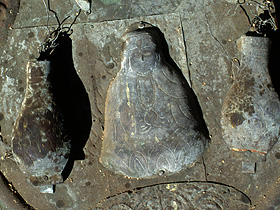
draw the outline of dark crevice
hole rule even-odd
[[[207,169],[204,158],[202,155],[202,161],[204,169],[205,176],[205,180],[208,181],[208,176]]]
[[[165,182],[154,184],[148,185],[141,187],[134,188],[133,190],[128,190],[120,193],[114,194],[116,195],[109,196],[105,198],[107,200],[115,197],[122,194],[141,190],[147,188],[149,188],[162,185],[171,184],[187,184],[194,183],[211,184],[220,185],[222,186],[231,188],[239,192],[242,196],[242,200],[247,200],[245,201],[251,205],[252,205],[252,201],[251,201],[250,197],[240,190],[233,186],[218,182],[212,181],[179,181],[175,182]]]
[[[245,8],[240,4],[239,5],[240,7],[244,13],[247,18],[250,25],[252,24],[250,17],[247,12]]]
[[[158,27],[152,26],[154,27],[150,27],[136,30],[137,31],[145,31],[151,35],[155,44],[157,48],[156,51],[160,54],[162,59],[165,63],[167,66],[171,66],[171,69],[175,69],[174,70],[178,76],[178,77],[182,78],[181,82],[186,88],[186,94],[188,97],[189,103],[189,107],[193,116],[197,123],[196,129],[202,133],[208,140],[209,138],[209,132],[203,117],[203,114],[197,97],[193,90],[194,89],[191,89],[181,70],[177,65],[173,59],[171,58],[168,45],[164,35]]]
[[[92,0],[88,0],[90,7],[89,5],[90,9],[88,13],[89,14],[91,14],[92,10]]]
[[[277,19],[279,22],[280,18],[280,9],[279,11],[280,7],[280,1],[278,0],[273,0],[273,2],[275,7],[276,15],[275,13],[276,17],[276,21]]]
[[[271,41],[271,46],[269,56],[269,66],[268,64],[269,72],[271,77],[272,83],[277,93],[279,98],[280,98],[280,85],[279,80],[280,76],[279,65],[280,45],[280,35],[279,28],[277,31],[273,32],[269,35],[269,37]],[[274,1],[276,12],[276,17],[279,21],[280,17],[280,1]]]
[[[192,89],[192,87],[191,72],[189,67],[190,65],[188,57],[187,48],[187,46],[185,36],[184,30],[181,18],[181,15],[180,17],[180,22],[182,34],[183,41],[185,50],[186,59],[188,71],[189,80],[190,84],[189,84]]]
[[[5,184],[7,188],[7,190],[9,190],[14,199],[14,200],[10,202],[15,202],[20,205],[23,209],[28,210],[35,210],[34,208],[27,203],[14,187],[11,182],[8,181],[1,171],[0,172],[0,179],[2,179]]]
[[[0,8],[3,7],[1,8],[7,9],[6,3],[5,5],[3,2],[0,2]]]
[[[0,126],[0,141],[3,142],[4,142],[1,131],[1,124]]]
[[[266,37],[271,37],[275,31],[273,27],[270,22],[266,22],[273,19],[272,18],[268,10],[264,10],[264,12],[260,14],[252,20],[250,25],[254,28],[254,31],[249,31],[245,34],[248,36]],[[271,14],[274,15],[276,14]]]
[[[227,57],[229,61],[233,63],[234,58],[230,56],[224,46],[214,34],[210,26],[210,25],[207,15],[205,15],[206,24],[208,28],[209,32],[212,37],[218,44],[216,44],[216,46],[221,48],[224,52],[225,53],[225,57]]]

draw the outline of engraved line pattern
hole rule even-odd
[[[187,93],[188,86],[182,86],[183,83],[187,84],[184,77],[178,77],[180,76],[173,67],[167,64],[162,61],[159,53],[155,51],[156,46],[148,32],[131,32],[126,35],[126,45],[121,69],[109,87],[105,111],[105,126],[103,144],[101,155],[101,161],[104,166],[116,172],[132,177],[144,177],[155,176],[163,173],[167,174],[177,172],[194,163],[202,153],[205,147],[207,140],[200,131],[194,129],[197,123],[193,115],[197,113],[188,106],[189,100]]]
[[[110,198],[98,205],[96,209],[116,209],[124,206],[124,207],[132,210],[153,209],[193,209],[202,210],[209,209],[213,210],[224,209],[234,209],[245,210],[250,208],[250,201],[245,199],[243,194],[232,188],[218,184],[206,183],[177,183],[175,184],[161,184],[163,185],[149,187],[138,190],[131,194],[125,193]]]

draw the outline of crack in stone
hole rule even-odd
[[[189,67],[190,65],[188,57],[187,48],[186,40],[183,26],[181,15],[179,15],[180,19],[180,24],[182,32],[183,40],[183,42],[185,50],[186,61],[187,63],[188,75],[190,84],[189,84],[192,89],[192,87],[191,72]]]
[[[205,180],[208,181],[207,167],[206,166],[205,161],[203,156],[202,155],[202,159],[204,170],[205,176]]]
[[[10,191],[15,198],[14,201],[19,204],[24,208],[22,209],[31,210],[36,210],[33,207],[28,204],[15,188],[12,183],[8,181],[8,180],[0,170],[0,179],[2,179],[4,183]]]
[[[240,190],[233,186],[226,184],[214,181],[178,181],[176,182],[164,182],[155,184],[147,185],[142,187],[138,187],[131,190],[127,190],[120,193],[116,193],[115,195],[109,196],[103,199],[99,202],[99,204],[104,201],[115,197],[122,194],[127,193],[133,193],[133,191],[138,191],[147,188],[149,188],[162,185],[173,184],[185,184],[196,183],[209,184],[213,184],[220,185],[222,186],[231,188],[242,194],[242,196],[243,196],[248,200],[250,205],[252,205],[252,202],[249,196]]]

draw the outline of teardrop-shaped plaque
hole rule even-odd
[[[124,36],[124,47],[121,68],[114,80],[111,83],[108,90],[105,108],[105,125],[103,143],[101,155],[101,161],[104,166],[115,172],[123,174],[130,177],[150,177],[156,175],[175,173],[191,165],[201,156],[207,145],[207,140],[203,131],[207,131],[206,127],[200,126],[204,123],[202,117],[198,114],[200,108],[186,80],[180,70],[174,64],[169,55],[169,62],[167,62],[167,57],[168,50],[166,42],[163,38],[163,35],[158,28],[154,27],[140,29],[129,33]]]
[[[232,150],[241,151],[249,150],[259,152],[264,154],[270,151],[279,138],[280,116],[280,104],[278,96],[273,87],[268,70],[269,39],[261,37],[251,37],[243,36],[237,41],[238,47],[241,52],[241,67],[237,73],[236,77],[232,86],[228,92],[225,98],[222,110],[222,115],[221,122],[224,138]]]
[[[50,61],[35,61],[27,63],[27,81],[26,92],[19,115],[15,125],[13,139],[13,154],[22,172],[26,174],[30,183],[31,183],[35,186],[48,185],[53,185],[64,181],[61,173],[68,160],[70,149],[70,140],[65,133],[63,123],[63,118],[53,99],[53,95],[51,91],[51,85],[49,80],[50,66]]]

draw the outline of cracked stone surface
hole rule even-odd
[[[96,209],[170,209],[237,209],[244,210],[249,208],[250,201],[247,196],[236,190],[227,186],[223,186],[219,184],[206,183],[202,182],[196,182],[184,184],[180,183],[174,184],[165,184],[157,186],[152,186],[137,190],[135,193],[125,193],[112,197],[97,205]]]
[[[89,96],[92,115],[92,126],[89,139],[84,149],[85,159],[75,161],[72,171],[65,182],[56,186],[56,194],[42,194],[28,183],[10,154],[12,132],[25,92],[26,62],[38,57],[38,48],[49,33],[47,23],[50,29],[57,26],[54,15],[50,12],[48,18],[45,0],[33,3],[22,0],[20,4],[19,13],[4,43],[0,47],[0,130],[3,142],[0,142],[0,171],[14,188],[21,197],[20,204],[24,201],[35,209],[109,209],[135,209],[141,205],[163,208],[167,206],[175,210],[179,205],[192,206],[199,198],[209,200],[212,209],[231,208],[240,205],[240,209],[271,209],[279,207],[280,142],[276,143],[266,156],[250,152],[236,152],[229,149],[223,138],[220,122],[223,101],[233,82],[232,75],[232,58],[239,56],[236,42],[250,27],[247,17],[253,18],[257,11],[257,4],[244,4],[243,8],[247,11],[247,15],[234,1],[211,0],[141,1],[141,3],[115,0],[99,0],[93,1],[91,14],[82,13],[72,28],[73,55],[75,68]],[[164,33],[171,56],[183,73],[196,95],[201,107],[203,115],[211,137],[211,143],[203,158],[190,168],[173,175],[147,179],[133,179],[113,173],[102,166],[99,161],[103,134],[105,102],[108,86],[120,68],[122,43],[121,38],[138,21],[148,22],[156,26]],[[51,5],[53,10],[57,11],[60,21],[68,15],[72,16],[66,22],[71,24],[79,7],[74,0],[65,2],[52,0]],[[10,204],[0,197],[0,202],[8,208]],[[149,195],[153,196],[158,203],[145,199]],[[196,202],[197,209],[205,209],[202,203]],[[184,192],[188,192],[186,197],[176,195]],[[124,199],[128,203],[121,203]]]

